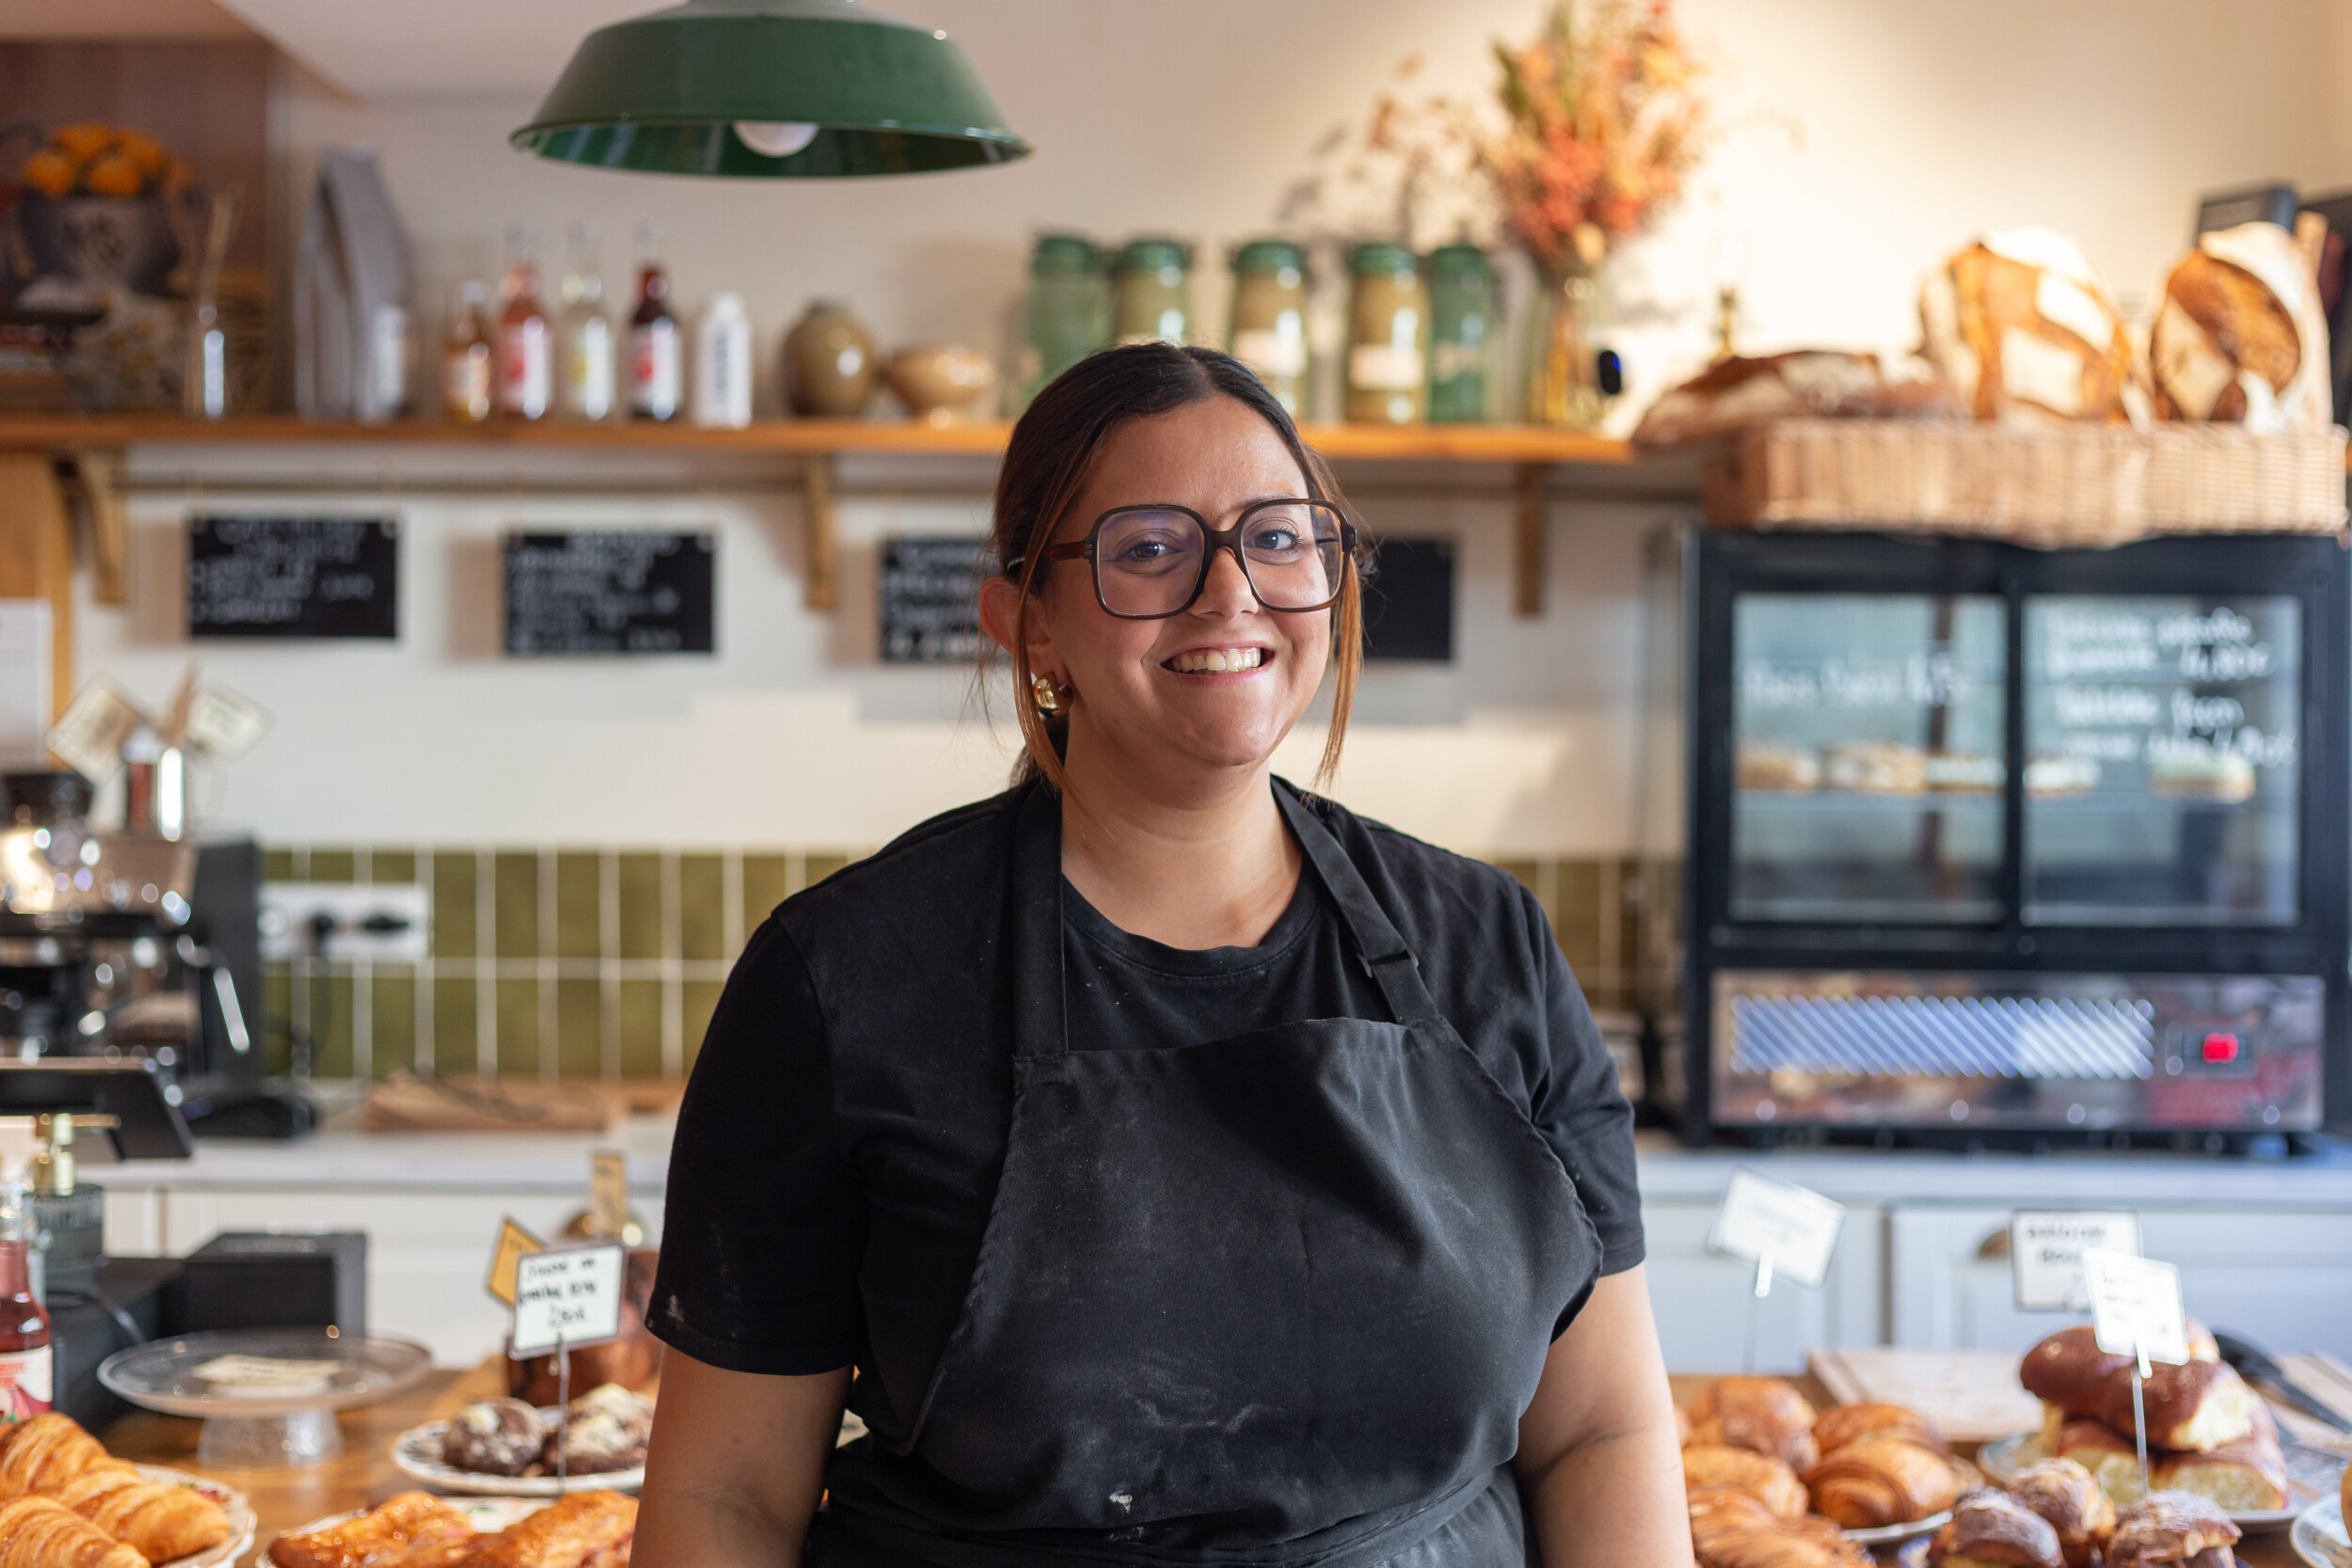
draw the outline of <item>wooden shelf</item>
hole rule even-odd
[[[59,501],[78,499],[90,523],[95,597],[102,603],[121,602],[128,536],[121,493],[122,451],[135,445],[259,446],[346,444],[501,451],[583,451],[790,457],[802,491],[808,539],[807,603],[811,609],[834,609],[836,508],[833,458],[844,453],[889,453],[993,457],[1003,452],[1012,426],[1007,420],[934,425],[907,420],[773,420],[739,430],[704,429],[684,423],[574,424],[556,421],[469,426],[421,420],[372,425],[262,414],[207,423],[163,415],[90,416],[0,415],[0,465],[24,470],[23,483],[54,467]],[[1532,426],[1309,424],[1301,432],[1311,446],[1337,462],[1407,461],[1511,466],[1516,471],[1514,569],[1516,609],[1524,617],[1541,613],[1547,475],[1553,467],[1629,465],[1634,455],[1626,443],[1583,433]]]
[[[1003,451],[1011,427],[1007,420],[932,425],[907,420],[767,420],[741,430],[704,429],[682,423],[461,425],[419,420],[371,426],[264,414],[206,423],[156,415],[98,416],[0,415],[0,450],[74,451],[151,443],[249,444],[326,442],[737,452],[796,455],[880,452],[994,455]],[[1310,445],[1334,459],[1562,465],[1625,464],[1633,459],[1627,443],[1579,432],[1528,426],[1309,424],[1301,429]]]

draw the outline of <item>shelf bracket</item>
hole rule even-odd
[[[819,452],[805,456],[803,467],[805,557],[804,605],[811,610],[831,611],[836,608],[837,518],[833,453]]]
[[[1518,465],[1515,522],[1515,545],[1513,564],[1514,610],[1520,618],[1536,618],[1542,615],[1545,571],[1546,494],[1551,465],[1533,462]]]
[[[127,506],[122,486],[123,454],[117,450],[78,450],[72,454],[74,488],[87,523],[94,602],[119,606],[128,602],[128,533]]]

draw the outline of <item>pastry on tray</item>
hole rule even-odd
[[[1721,1379],[1703,1391],[1689,1408],[1690,1444],[1743,1448],[1779,1459],[1795,1470],[1804,1470],[1820,1456],[1813,1434],[1817,1413],[1809,1402],[1788,1381],[1773,1377],[1737,1376]]]
[[[1819,1462],[1804,1475],[1813,1510],[1850,1528],[1868,1528],[1923,1520],[1952,1506],[1958,1486],[1947,1455],[1899,1432],[1886,1431],[1862,1437]]]
[[[2103,1553],[2116,1525],[2116,1507],[2095,1477],[2080,1464],[2068,1458],[2055,1457],[2031,1463],[2016,1472],[2008,1486],[2011,1496],[2052,1526],[2059,1541],[2067,1568],[2087,1568],[2095,1553]]]
[[[2241,1531],[2212,1500],[2185,1493],[2159,1491],[2122,1510],[2106,1557],[2107,1568],[2169,1568],[2178,1563],[2198,1568],[2234,1568],[2233,1544],[2240,1539]]]
[[[1861,741],[1836,744],[1825,749],[1822,774],[1829,789],[1884,794],[1920,794],[1928,789],[1927,754],[1922,748],[1887,741]]]
[[[1830,1521],[1813,1516],[1783,1518],[1751,1495],[1729,1488],[1698,1487],[1688,1494],[1693,1552],[1700,1568],[1870,1568],[1870,1558]]]
[[[609,1490],[596,1490],[570,1494],[481,1542],[464,1560],[465,1568],[626,1568],[630,1552],[638,1506],[636,1499]]]
[[[152,1561],[167,1561],[220,1545],[231,1534],[228,1517],[218,1504],[191,1488],[148,1481],[131,1463],[113,1457],[72,1418],[53,1410],[9,1428],[0,1438],[0,1497],[39,1496],[48,1497]]]
[[[519,1399],[497,1398],[475,1402],[461,1408],[448,1420],[441,1436],[442,1462],[459,1469],[488,1475],[522,1476],[537,1464],[548,1444],[548,1431],[537,1410]]]
[[[1758,742],[1746,742],[1739,746],[1736,762],[1736,784],[1740,790],[1780,792],[1809,792],[1819,789],[1821,780],[1821,765],[1819,755],[1812,749]]]
[[[0,1504],[0,1568],[148,1568],[148,1560],[133,1546],[115,1538],[54,1498],[25,1494]]]
[[[1982,1489],[1956,1501],[1951,1518],[1937,1530],[1927,1552],[1932,1568],[2064,1568],[2063,1549],[2057,1532],[2048,1522],[2015,1499],[1999,1491]]]
[[[1806,1493],[1792,1468],[1782,1460],[1746,1449],[1694,1443],[1681,1449],[1687,1490],[1724,1486],[1753,1496],[1781,1518],[1796,1518],[1806,1513]]]
[[[573,1474],[598,1474],[637,1468],[644,1465],[655,1408],[654,1401],[610,1383],[579,1397],[566,1407],[567,1419],[560,1428],[550,1421],[540,1464],[544,1474],[556,1471],[559,1447],[566,1472]]]
[[[1948,1444],[1931,1421],[1908,1406],[1880,1402],[1866,1402],[1832,1407],[1820,1415],[1814,1426],[1814,1435],[1822,1456],[1828,1455],[1866,1436],[1887,1432],[1899,1433],[1941,1453],[1949,1454]]]
[[[469,1549],[477,1537],[467,1516],[449,1502],[420,1490],[398,1494],[379,1506],[341,1523],[314,1531],[281,1534],[268,1547],[266,1560],[277,1568],[384,1568],[427,1561],[420,1554],[453,1546]]]

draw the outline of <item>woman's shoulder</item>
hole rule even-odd
[[[1417,948],[1428,941],[1484,940],[1490,942],[1505,930],[1526,938],[1530,912],[1538,907],[1518,879],[1498,865],[1450,850],[1354,812],[1335,800],[1300,792],[1309,808],[1329,828],[1377,899]]]
[[[871,855],[857,860],[778,905],[771,917],[805,954],[882,944],[903,960],[926,937],[946,938],[959,927],[993,928],[999,913],[1015,822],[1030,785],[1023,785],[995,797],[949,811],[915,826]]]

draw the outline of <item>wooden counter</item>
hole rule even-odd
[[[389,1447],[395,1434],[422,1421],[443,1418],[469,1402],[504,1392],[500,1363],[487,1361],[466,1372],[437,1370],[414,1389],[382,1403],[346,1412],[341,1417],[346,1451],[334,1462],[310,1469],[232,1470],[200,1466],[194,1462],[199,1424],[192,1419],[135,1412],[121,1418],[102,1433],[111,1452],[137,1462],[167,1465],[213,1476],[247,1495],[259,1518],[254,1562],[277,1533],[328,1513],[368,1506],[413,1484],[389,1463]],[[2301,1568],[2283,1531],[2241,1542],[2238,1558],[2250,1568]],[[1710,1374],[1677,1374],[1672,1381],[1677,1403],[1686,1403],[1713,1379]],[[1794,1380],[1817,1402],[1829,1403],[1827,1392],[1808,1377]]]

